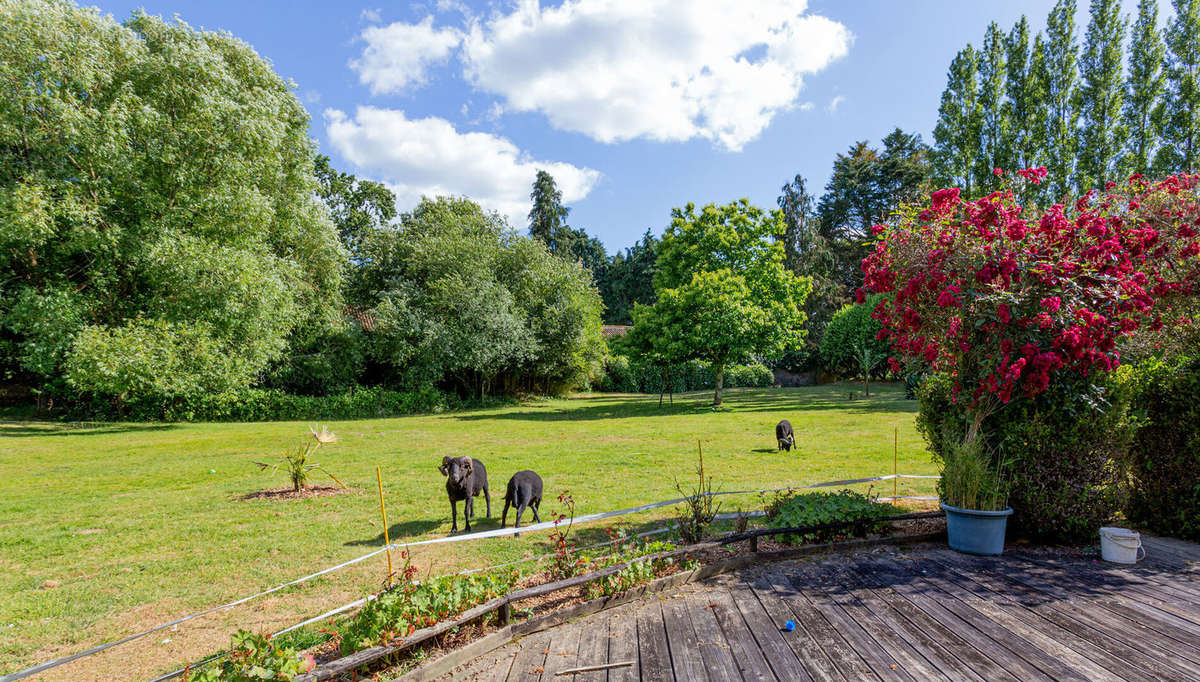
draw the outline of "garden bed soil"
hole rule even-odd
[[[238,501],[267,500],[288,500],[327,497],[353,493],[355,488],[345,488],[329,485],[320,485],[318,486],[311,486],[299,491],[290,488],[283,488],[257,491],[238,497]]]

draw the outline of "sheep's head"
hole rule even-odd
[[[471,476],[473,469],[473,462],[471,458],[466,456],[454,458],[445,455],[442,464],[438,468],[440,472],[451,480],[460,483],[464,482]]]

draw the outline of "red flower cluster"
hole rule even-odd
[[[997,192],[977,200],[962,200],[958,188],[933,192],[928,209],[912,213],[880,232],[873,252],[863,262],[865,292],[893,294],[879,303],[873,315],[882,323],[881,338],[890,339],[895,352],[954,374],[959,389],[969,392],[973,403],[1004,404],[1016,394],[1034,395],[1047,389],[1052,373],[1067,370],[1083,373],[1112,370],[1120,363],[1119,341],[1144,326],[1153,329],[1180,317],[1168,313],[1178,300],[1200,292],[1200,175],[1176,175],[1152,186],[1138,176],[1100,196],[1088,192],[1069,210],[1060,204],[1038,214],[1018,206],[1011,191]],[[1047,174],[1044,168],[1017,170],[1024,179],[1037,184]]]

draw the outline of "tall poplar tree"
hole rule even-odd
[[[982,151],[976,162],[975,175],[980,185],[977,191],[981,193],[993,189],[998,181],[991,173],[993,168],[1010,166],[1009,149],[1006,144],[1008,123],[1003,107],[1005,95],[1006,75],[1006,40],[997,23],[993,22],[987,28],[982,50],[979,54],[979,103]]]
[[[1045,164],[1049,172],[1047,187],[1051,198],[1056,200],[1069,192],[1074,184],[1077,158],[1079,81],[1074,17],[1076,9],[1075,0],[1058,0],[1048,17],[1046,33],[1044,73],[1048,114],[1046,133],[1046,155]]]
[[[943,185],[955,185],[961,187],[966,195],[970,196],[979,184],[975,175],[982,146],[982,125],[978,91],[978,52],[969,44],[956,55],[949,68],[946,88],[942,94],[937,123],[934,130],[935,144],[932,155],[933,175],[936,182]]]
[[[1165,41],[1167,49],[1166,72],[1167,89],[1162,144],[1156,157],[1156,170],[1165,173],[1196,170],[1200,158],[1200,0],[1172,0],[1176,15],[1165,30]]]
[[[1035,57],[1044,59],[1040,36],[1036,38],[1032,53],[1028,19],[1023,15],[1009,33],[1006,40],[1006,64],[1005,101],[1001,108],[1005,122],[1005,146],[1007,150],[1006,169],[1012,170],[1034,166],[1041,155],[1041,151],[1045,123],[1044,104],[1034,66]]]
[[[1164,111],[1162,100],[1165,89],[1163,66],[1165,50],[1157,25],[1158,0],[1139,0],[1138,15],[1131,34],[1129,64],[1122,120],[1127,132],[1127,145],[1122,167],[1123,174],[1148,173],[1160,135]]]
[[[1120,0],[1092,0],[1090,8],[1091,18],[1088,25],[1080,67],[1082,84],[1080,90],[1080,111],[1083,121],[1080,133],[1077,177],[1079,190],[1102,189],[1105,183],[1119,179],[1120,158],[1125,146],[1126,132],[1121,117],[1124,95],[1122,67],[1122,47],[1127,21],[1120,17]]]

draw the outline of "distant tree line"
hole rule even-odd
[[[1055,201],[1070,193],[1098,189],[1136,173],[1154,177],[1196,169],[1200,160],[1200,0],[1171,0],[1176,15],[1160,30],[1157,0],[1140,0],[1134,22],[1120,15],[1120,0],[1093,0],[1082,46],[1077,39],[1075,0],[1058,0],[1049,14],[1045,32],[1031,37],[1029,22],[1024,16],[1006,33],[994,22],[988,26],[980,49],[968,44],[951,62],[939,109],[932,153],[933,177],[937,184],[961,187],[966,196],[980,196],[998,188],[1001,181],[992,170],[1046,166],[1049,178],[1026,198],[1040,202]]]

